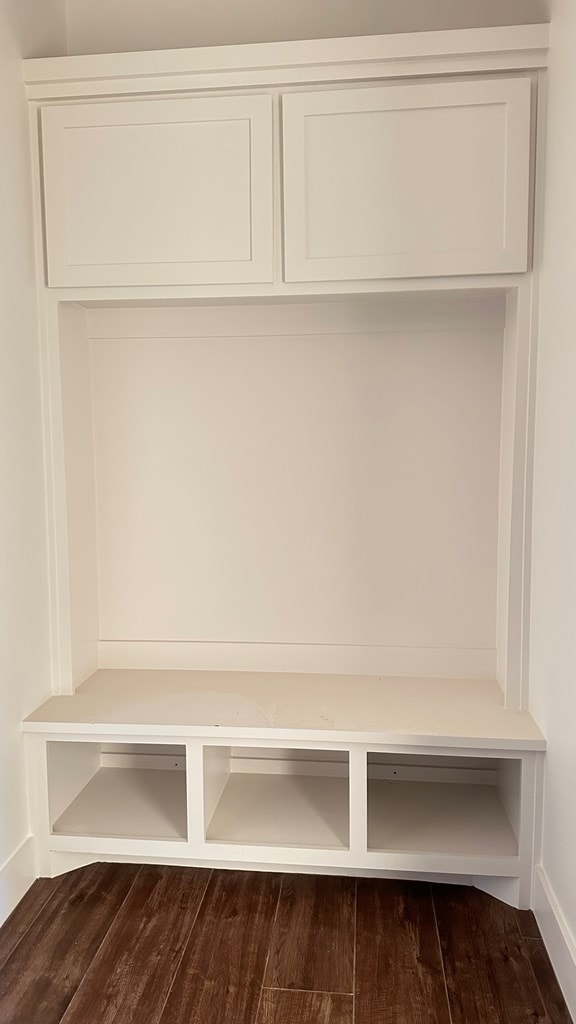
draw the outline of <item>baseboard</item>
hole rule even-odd
[[[33,883],[36,877],[35,848],[33,836],[28,836],[0,869],[0,925],[5,921]]]
[[[538,925],[572,1018],[576,1021],[576,940],[563,914],[544,868],[539,864],[535,869],[534,884],[534,910]]]
[[[491,649],[472,649],[313,644],[226,643],[161,641],[108,641],[99,642],[99,667],[103,669],[162,669],[323,673],[482,679],[494,679],[496,672],[496,651]]]

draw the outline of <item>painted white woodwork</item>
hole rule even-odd
[[[315,82],[374,80],[381,78],[418,77],[542,68],[546,66],[550,30],[547,24],[512,26],[322,39],[234,46],[214,46],[126,53],[106,53],[94,55],[24,61],[24,78],[31,99],[180,92],[197,90],[299,85]]]
[[[433,332],[481,330],[503,332],[507,324],[507,295],[518,288],[518,278],[495,278],[449,279],[449,292],[438,289],[438,282],[391,282],[392,292],[352,295],[345,293],[328,295],[290,296],[284,300],[279,296],[241,301],[223,296],[198,303],[192,299],[161,297],[154,288],[154,298],[144,301],[135,294],[128,302],[90,301],[87,292],[81,302],[86,311],[86,331],[89,339],[173,338],[268,337],[283,332],[288,336],[296,335]],[[402,285],[419,288],[416,292],[405,293]]]
[[[348,334],[329,328],[337,313],[330,310],[323,328],[320,310],[310,309],[314,333],[305,329],[306,311],[300,311],[298,334],[285,325],[282,307],[268,311],[269,333],[235,335],[235,312],[209,311],[210,337],[199,337],[193,309],[187,318],[192,337],[103,337],[91,342],[99,563],[100,635],[101,642],[175,642],[341,646],[378,649],[375,671],[395,671],[386,660],[388,648],[404,651],[403,674],[421,671],[422,650],[446,651],[444,663],[433,654],[438,674],[473,674],[478,651],[495,651],[497,531],[502,349],[502,331],[411,329],[387,331],[385,305],[357,316],[362,325]],[[483,663],[488,675],[494,675],[493,663]]]
[[[528,251],[531,81],[527,78],[402,85],[286,94],[283,98],[285,254],[285,276],[288,281],[307,281],[493,273],[527,270]]]
[[[200,768],[201,776],[200,780],[201,791],[200,795],[203,809],[203,827],[200,836],[201,842],[204,838],[209,824],[218,806],[223,793],[230,776],[230,748],[225,746],[207,746],[203,748]]]
[[[99,641],[98,646],[98,664],[101,669],[170,669],[200,671],[248,671],[306,673],[310,672],[370,675],[466,678],[483,680],[496,678],[496,651],[492,649],[410,647],[375,645],[317,644],[184,641]]]
[[[230,774],[216,809],[208,825],[206,836],[208,842],[234,843],[241,845],[266,845],[307,848],[349,848],[349,816],[348,779],[313,775],[299,775],[279,776],[262,773]]]
[[[103,305],[125,307],[145,306],[152,308],[166,306],[195,306],[206,304],[225,306],[248,301],[267,302],[325,300],[337,300],[345,296],[403,295],[408,294],[420,296],[430,293],[491,294],[502,294],[518,288],[526,276],[515,274],[473,275],[450,277],[357,280],[344,283],[340,281],[306,282],[288,283],[278,279],[268,283],[170,286],[158,285],[145,287],[125,286],[120,289],[107,286],[93,288],[84,286],[46,289],[44,295],[47,301],[80,303],[86,308],[95,308]]]
[[[131,746],[132,753],[114,755],[115,746],[108,745],[105,752],[100,742],[49,742],[46,747],[48,769],[49,823],[53,834],[113,838],[185,840],[187,835],[186,772],[167,764],[157,765],[153,758],[170,761],[165,755],[142,754],[138,746]],[[182,747],[172,747],[180,758]]]
[[[97,640],[99,633],[97,540],[97,514],[91,381],[90,350],[86,324],[87,311],[80,306],[69,304],[60,306],[60,372],[62,411],[69,585],[69,602],[72,680],[75,686],[98,668]]]
[[[96,743],[51,743],[46,744],[45,755],[47,760],[49,785],[48,794],[48,812],[50,824],[56,821],[94,776],[100,767],[100,746]]]
[[[101,767],[71,804],[53,824],[54,833],[61,835],[95,836],[133,839],[186,840],[186,794],[185,775],[182,771]]]
[[[576,1016],[576,936],[572,928],[570,919],[565,912],[565,905],[553,888],[547,871],[542,864],[538,864],[535,869],[533,906],[537,922],[572,1017]]]
[[[423,851],[446,854],[497,856],[518,856],[518,843],[505,811],[496,786],[448,782],[390,781],[368,779],[368,848],[374,850]]]
[[[310,733],[316,741],[358,741],[369,736],[374,742],[445,747],[480,747],[488,749],[544,750],[545,742],[529,712],[505,710],[501,688],[493,681],[421,679],[309,674],[274,674],[259,672],[214,672],[99,670],[71,696],[52,697],[22,723],[25,732],[116,735],[127,731],[136,736],[209,736],[222,729],[234,737],[301,739]]]
[[[42,112],[45,206],[49,283],[54,286],[267,281],[272,280],[272,100],[267,95],[154,100],[45,107]]]
[[[387,334],[391,328],[397,334],[421,337],[428,331],[440,333],[481,329],[501,337],[504,321],[502,298],[493,287],[498,278],[474,279],[482,292],[457,291],[342,298],[311,302],[225,304],[221,307],[192,304],[185,306],[91,307],[68,318],[68,305],[59,302],[47,291],[48,329],[46,339],[47,434],[52,440],[47,450],[48,480],[55,512],[49,535],[54,537],[53,578],[54,685],[57,692],[73,692],[73,678],[69,649],[84,645],[85,636],[75,640],[71,623],[70,574],[67,529],[69,493],[76,485],[76,473],[66,473],[63,445],[65,430],[75,429],[80,422],[63,423],[60,377],[68,372],[62,361],[59,331],[75,322],[77,349],[83,350],[88,332],[94,345],[99,340],[133,340],[135,336],[184,339],[197,333],[204,339],[228,336],[233,323],[233,336],[265,338],[275,334]],[[520,597],[529,575],[529,539],[531,418],[526,390],[530,378],[526,369],[534,363],[526,327],[533,322],[530,281],[518,283],[506,308],[500,473],[498,564],[498,676],[510,707],[525,705],[527,657],[518,655],[518,643],[525,647],[528,630],[528,603]],[[496,673],[496,648],[371,646],[332,644],[241,643],[200,641],[102,640],[98,623],[92,619],[93,649],[97,643],[100,668],[161,668],[235,670],[340,672],[370,674],[492,678]],[[70,380],[83,395],[80,407],[92,402],[86,374],[78,374]],[[89,516],[78,519],[87,550],[95,547]],[[95,592],[98,583],[85,572],[79,575],[80,593]],[[87,441],[83,442],[86,465],[92,461],[93,454]],[[81,508],[85,500],[82,492],[71,502]],[[459,279],[449,279],[455,287]]]
[[[538,292],[533,275],[508,295],[504,348],[500,478],[498,611],[497,622],[498,679],[506,679],[506,699],[509,707],[528,706],[531,556],[532,490],[532,455],[534,439],[535,359],[538,312]]]
[[[368,778],[404,781],[436,781],[471,782],[495,786],[498,781],[498,760],[486,757],[461,759],[457,757],[439,755],[429,756],[380,752],[369,756]],[[231,772],[241,773],[264,772],[276,774],[323,774],[343,777],[348,775],[348,755],[346,750],[273,748],[239,746],[230,748],[229,768]],[[206,752],[214,748],[206,747]]]
[[[133,749],[118,753],[107,745],[108,749],[103,749],[106,745],[102,744],[100,763],[102,767],[119,768],[150,769],[157,771],[177,771],[186,772],[186,763],[185,748],[182,748],[183,753],[177,755],[149,753],[142,753],[135,744]]]
[[[532,274],[521,277],[529,253],[530,93],[537,94],[534,70],[546,64],[546,26],[66,59],[27,64],[35,186],[48,491],[54,696],[25,721],[39,870],[48,874],[97,858],[471,880],[519,905],[529,906],[545,739],[526,708],[535,297]],[[290,192],[304,202],[306,183],[298,161],[307,124],[312,205],[294,212]],[[50,275],[45,285],[42,208],[45,183]],[[283,214],[288,265],[305,270],[282,281]],[[284,169],[281,163],[280,102],[285,116]],[[355,184],[343,203],[347,174]]]
[[[285,730],[275,729],[273,738],[256,747],[232,741],[231,730],[214,725],[206,739],[195,738],[191,729],[186,739],[186,771],[138,768],[144,756],[165,759],[166,754],[144,755],[133,728],[119,735],[117,746],[95,736],[82,744],[78,733],[51,739],[48,733],[28,738],[37,751],[39,787],[63,796],[60,764],[91,766],[95,774],[79,781],[77,794],[69,787],[54,825],[41,814],[38,823],[41,864],[50,871],[56,854],[190,864],[216,864],[263,868],[330,872],[339,867],[344,873],[405,875],[408,871],[419,877],[471,877],[516,879],[508,898],[528,906],[533,857],[532,847],[535,765],[538,755],[526,749],[512,751],[472,748],[398,746],[359,741],[315,740],[311,731],[301,730],[301,739],[287,743]],[[516,810],[520,826],[516,837],[498,795],[501,777],[515,778]],[[164,727],[157,727],[156,750],[182,750],[170,744]],[[412,772],[391,783],[384,780],[386,768]],[[117,747],[123,767],[107,767],[105,759]],[[250,771],[239,770],[241,761],[249,762]]]

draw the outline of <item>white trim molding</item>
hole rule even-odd
[[[571,1015],[576,1021],[576,939],[563,913],[546,872],[542,865],[537,865],[535,869],[534,884],[534,912],[547,950]]]
[[[100,669],[159,669],[325,673],[448,678],[493,679],[496,673],[496,649],[437,648],[330,644],[202,642],[186,641],[127,641],[101,640],[98,645]]]
[[[78,97],[190,91],[236,87],[286,86],[328,82],[535,69],[546,66],[549,41],[549,24],[527,25],[296,41],[113,54],[31,59],[24,61],[24,77],[30,99],[40,100]]]
[[[33,883],[36,877],[35,841],[33,836],[29,835],[0,868],[0,925],[4,922],[12,912]]]

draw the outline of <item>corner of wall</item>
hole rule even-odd
[[[33,837],[29,834],[4,864],[0,868],[0,924],[2,924],[12,912],[33,883],[36,877],[35,841]]]
[[[569,1010],[572,1016],[576,1021],[576,936],[573,935],[561,909],[546,872],[542,865],[537,865],[535,869],[534,882],[534,912],[546,947]]]

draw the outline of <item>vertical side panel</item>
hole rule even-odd
[[[51,828],[57,820],[100,768],[101,760],[101,744],[94,742],[47,742],[47,751],[49,808],[49,827]]]
[[[61,305],[60,310],[60,355],[68,540],[72,680],[75,687],[98,668],[98,641],[99,637],[96,499],[91,381],[90,344],[87,334],[86,310],[76,305]]]
[[[502,445],[501,450],[499,551],[498,592],[498,678],[504,690],[506,706],[512,709],[528,708],[529,611],[530,601],[531,469],[533,446],[533,379],[537,301],[534,282],[526,278],[508,300],[508,320],[505,332]]]
[[[71,616],[65,457],[60,350],[60,314],[62,307],[45,291],[40,309],[42,360],[42,386],[44,413],[45,463],[47,498],[47,518],[49,549],[49,575],[52,646],[52,680],[54,694],[70,694],[74,692],[71,639]]]
[[[203,756],[203,807],[204,835],[220,799],[230,773],[230,762],[231,748],[222,746],[205,746]]]
[[[367,853],[368,831],[367,806],[367,750],[357,746],[350,748],[349,759],[350,813],[350,851],[357,859],[360,864]]]

